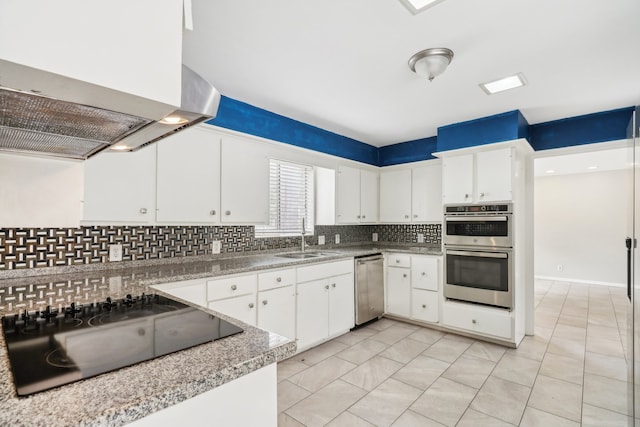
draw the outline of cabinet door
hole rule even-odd
[[[497,150],[478,152],[476,155],[477,181],[477,202],[502,201],[512,200],[512,148],[503,148]]]
[[[412,289],[412,318],[423,321],[432,322],[438,322],[438,293],[431,291],[419,289]]]
[[[294,286],[287,286],[258,293],[258,327],[275,333],[291,339],[295,339],[295,295]]]
[[[234,318],[256,327],[256,293],[215,301],[210,301],[208,304],[208,308]]]
[[[329,284],[327,279],[302,283],[298,283],[297,290],[296,338],[298,349],[304,349],[323,340],[328,336],[329,329],[329,315],[328,304]]]
[[[439,258],[435,257],[421,256],[412,255],[411,260],[411,277],[412,287],[428,290],[437,291],[439,286]]]
[[[402,169],[382,172],[380,176],[380,222],[393,223],[405,223],[410,221],[411,217],[411,169]]]
[[[360,170],[360,223],[378,223],[379,198],[379,177],[378,173],[366,170]]]
[[[410,269],[393,267],[387,267],[386,300],[386,312],[390,314],[406,317],[410,317],[410,297],[411,299]]]
[[[443,204],[462,203],[471,203],[473,199],[474,160],[473,154],[448,157],[443,158]]]
[[[269,164],[264,148],[257,142],[237,137],[223,136],[221,154],[221,219],[222,223],[239,224],[262,224],[268,222],[269,190]]]
[[[442,199],[442,166],[439,164],[428,166],[412,169],[412,183],[411,187],[412,213],[412,221],[417,222],[441,222],[443,218]]]
[[[336,182],[336,222],[342,224],[351,224],[360,222],[360,170],[358,169],[339,165]]]
[[[329,278],[329,336],[333,336],[343,332],[346,332],[355,325],[354,277],[353,273]]]
[[[198,127],[192,127],[173,136],[157,142],[157,207],[156,218],[158,222],[183,223],[218,223],[220,218],[220,136],[212,131]]]
[[[105,151],[94,156],[84,162],[85,171],[83,221],[91,223],[150,223],[154,220],[155,205],[156,145],[152,144],[135,152],[115,152]]]

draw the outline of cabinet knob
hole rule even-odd
[[[426,304],[422,304],[422,308],[425,309],[426,309],[427,305],[426,307]]]
[[[281,277],[277,277],[276,280],[276,282],[280,283],[282,280],[282,278]]]
[[[480,195],[481,198],[485,197],[485,193],[483,192],[481,192]]]
[[[357,215],[357,218],[359,219],[362,217],[359,215]]]
[[[225,210],[225,215],[228,216],[231,214],[231,211],[227,210],[226,212]]]
[[[416,214],[414,214],[413,217],[416,218],[419,216]]]
[[[407,274],[403,274],[403,278],[406,278],[407,276]]]
[[[464,197],[466,199],[470,198],[469,197],[469,194],[465,194]]]
[[[421,274],[422,276],[426,276],[426,272],[422,272]]]
[[[400,260],[398,259],[396,259],[396,263],[400,263]]]
[[[233,284],[235,285],[231,285],[230,289],[233,291],[237,290],[237,285]]]
[[[329,289],[329,285],[325,285],[325,289],[329,290],[327,289]]]
[[[263,305],[267,305],[268,303],[268,301],[267,300],[263,300],[262,303]]]
[[[406,215],[404,216],[406,220],[407,219],[409,218],[409,215]]]
[[[254,303],[249,303],[248,306],[250,309],[254,308]]]
[[[142,214],[146,214],[147,212],[147,208],[141,208],[139,212]]]
[[[336,288],[336,284],[334,282],[331,286],[332,288]]]
[[[472,319],[472,324],[476,324],[477,323],[476,319]]]
[[[365,219],[366,217],[366,215],[362,215],[362,219]]]
[[[216,210],[211,210],[210,213],[211,216],[215,216],[216,214]]]

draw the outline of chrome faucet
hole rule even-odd
[[[305,219],[303,216],[302,221],[301,240],[301,252],[305,252],[305,231],[306,233],[305,226]]]

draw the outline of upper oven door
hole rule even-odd
[[[512,230],[512,215],[508,214],[504,215],[475,215],[446,215],[445,220],[443,238],[444,245],[455,245],[495,247],[513,247]]]

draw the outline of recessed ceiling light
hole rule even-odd
[[[414,15],[423,11],[440,3],[445,0],[400,0],[403,5]]]
[[[549,169],[550,170],[546,170],[545,173],[550,174],[556,173],[555,172],[555,170]]]
[[[526,85],[526,81],[522,73],[519,73],[514,75],[509,76],[496,80],[480,84],[479,86],[489,95],[501,92],[519,87]]]

